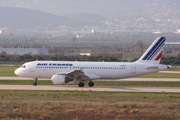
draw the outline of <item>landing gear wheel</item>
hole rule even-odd
[[[89,82],[89,85],[88,83],[89,87],[93,87],[94,86],[94,82]]]
[[[80,87],[84,87],[84,83],[82,82],[81,82],[77,85]]]
[[[37,86],[37,82],[38,78],[35,78],[34,81],[33,86]]]
[[[33,86],[37,86],[37,82],[35,82],[34,81]]]

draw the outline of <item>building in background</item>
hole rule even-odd
[[[27,54],[32,55],[49,55],[49,49],[47,48],[0,48],[0,53],[5,53],[11,55],[23,55]]]

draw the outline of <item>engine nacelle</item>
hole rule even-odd
[[[70,78],[65,75],[53,75],[51,78],[51,79],[54,85],[55,84],[63,84],[67,83],[74,80],[72,79],[74,78]]]

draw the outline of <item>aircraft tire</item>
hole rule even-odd
[[[89,87],[93,87],[94,86],[94,82],[89,82],[89,85],[88,83]]]
[[[37,86],[37,82],[35,82],[34,81],[33,86]]]
[[[84,87],[84,83],[82,82],[81,82],[77,85],[80,87]]]

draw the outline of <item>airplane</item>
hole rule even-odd
[[[134,77],[151,73],[154,73],[169,68],[169,66],[167,65],[160,64],[161,57],[163,52],[163,47],[165,44],[166,37],[158,37],[138,60],[134,62],[90,62],[58,61],[36,61],[28,62],[24,64],[19,68],[15,70],[15,74],[18,76],[31,78],[35,79],[33,85],[36,86],[37,84],[37,80],[40,78],[47,78],[52,80],[53,84],[64,84],[69,82],[76,81],[80,84],[77,85],[80,87],[84,87],[84,82],[82,81],[89,81],[89,87],[93,87],[95,83],[91,80],[106,79],[120,79]]]

